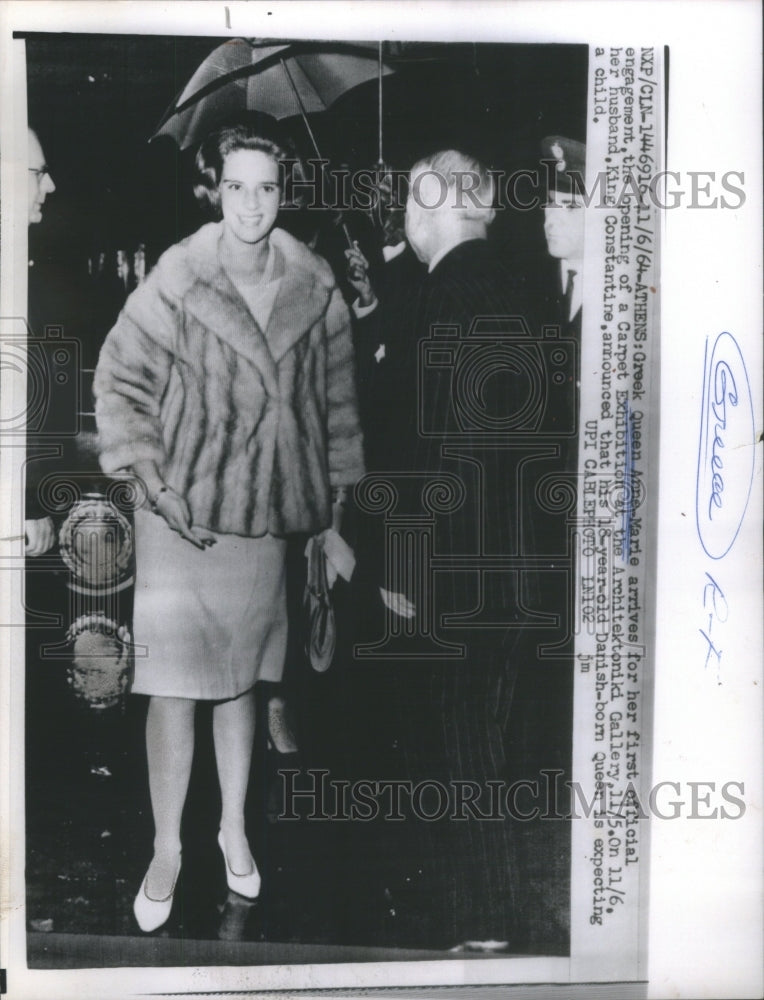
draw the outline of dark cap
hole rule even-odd
[[[564,194],[578,193],[583,190],[586,164],[586,148],[585,144],[573,139],[555,135],[546,137],[542,140],[542,161],[546,169],[545,183],[549,193],[558,192]]]

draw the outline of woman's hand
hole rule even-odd
[[[168,487],[164,487],[158,493],[152,504],[153,510],[162,516],[169,526],[187,540],[200,549],[204,549],[216,543],[214,535],[206,529],[192,526],[188,506],[184,498]]]
[[[415,605],[403,594],[390,592],[380,587],[379,592],[386,607],[398,616],[407,619],[411,619],[415,617],[416,611]]]

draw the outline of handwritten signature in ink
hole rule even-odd
[[[707,614],[707,623],[699,631],[706,644],[705,669],[712,663],[716,666],[718,680],[722,656],[722,650],[718,645],[718,635],[714,636],[714,627],[724,624],[727,620],[729,613],[728,603],[722,588],[710,574],[706,572],[706,582],[703,591],[703,606]]]
[[[739,345],[733,335],[723,331],[712,344],[706,343],[701,423],[696,484],[696,520],[699,539],[706,554],[716,560],[723,558],[735,542],[748,505],[754,474],[755,443],[753,408],[749,378]]]
[[[701,423],[696,484],[696,521],[699,540],[706,555],[717,561],[723,559],[734,545],[745,515],[753,483],[755,433],[750,383],[741,350],[733,335],[724,331],[711,343],[706,341]],[[730,615],[728,599],[714,575],[706,571],[703,591],[704,627],[698,629],[705,645],[705,668],[715,666],[717,683],[721,684],[722,646],[724,626]]]

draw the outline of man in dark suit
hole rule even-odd
[[[351,305],[354,318],[355,346],[359,401],[362,419],[367,436],[367,460],[375,467],[375,455],[368,455],[369,446],[374,442],[375,413],[388,410],[391,401],[380,398],[379,393],[390,385],[386,375],[388,351],[393,358],[400,352],[396,340],[406,332],[407,322],[412,303],[427,272],[406,240],[404,208],[393,200],[392,173],[383,175],[379,185],[380,201],[378,206],[383,240],[381,252],[384,264],[372,274],[369,262],[357,242],[344,252],[347,262],[347,280],[358,293]]]
[[[539,364],[513,288],[513,278],[486,240],[494,216],[492,179],[483,165],[468,155],[450,149],[414,165],[406,209],[406,237],[428,273],[398,315],[400,326],[389,333],[366,432],[368,469],[384,489],[355,492],[361,508],[371,511],[381,496],[388,507],[383,558],[359,559],[360,585],[373,582],[387,611],[387,628],[381,641],[356,646],[357,658],[387,658],[399,702],[391,723],[403,757],[402,777],[430,786],[408,813],[409,825],[417,834],[410,880],[419,883],[418,925],[423,943],[488,951],[510,949],[515,935],[514,865],[510,824],[501,818],[481,819],[459,802],[468,783],[481,791],[480,814],[490,813],[488,782],[505,777],[505,734],[518,664],[532,654],[533,605],[538,602],[538,574],[520,557],[533,542],[533,515],[522,470],[538,450],[524,438],[526,414],[533,410]],[[446,814],[431,822],[421,817],[442,811],[443,793],[446,789]]]

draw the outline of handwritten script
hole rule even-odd
[[[701,421],[696,484],[696,520],[699,539],[706,554],[714,560],[722,559],[734,544],[746,511],[753,481],[755,442],[753,409],[750,385],[745,363],[737,341],[731,333],[723,332],[712,342],[706,342]]]

